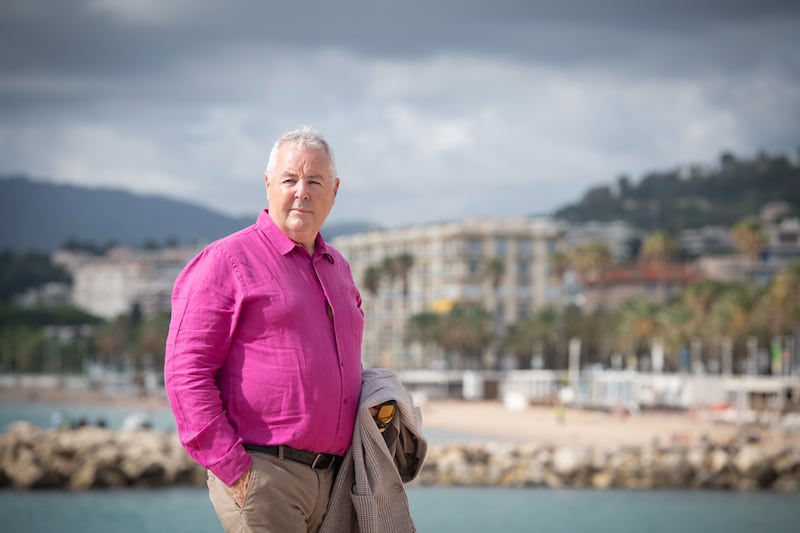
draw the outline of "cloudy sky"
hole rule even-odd
[[[20,172],[58,182],[114,187],[184,199],[234,215],[252,215],[266,205],[262,174],[271,143],[281,132],[312,123],[326,135],[335,149],[342,184],[331,221],[368,220],[390,226],[472,216],[512,216],[547,212],[579,198],[589,186],[613,182],[623,173],[636,180],[646,173],[694,163],[713,165],[723,150],[748,158],[761,150],[795,156],[800,140],[800,3],[791,1],[499,0],[312,1],[298,2],[183,0],[0,0],[0,173]]]

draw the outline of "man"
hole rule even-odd
[[[265,174],[268,204],[254,225],[211,244],[187,265],[176,281],[172,302],[172,316],[166,350],[165,385],[181,441],[190,456],[208,469],[209,495],[225,531],[316,531],[324,516],[338,460],[350,447],[361,385],[360,351],[364,320],[360,297],[347,262],[318,233],[334,204],[339,185],[333,153],[322,135],[306,127],[282,135],[272,148]]]

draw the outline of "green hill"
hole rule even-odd
[[[619,177],[615,185],[599,185],[588,190],[579,202],[558,209],[553,215],[557,218],[570,222],[623,220],[640,229],[650,231],[661,229],[673,233],[681,230],[709,225],[731,226],[744,217],[757,214],[764,204],[774,201],[788,202],[796,215],[800,213],[800,162],[791,160],[783,155],[760,154],[752,159],[739,159],[732,154],[726,153],[720,157],[719,163],[714,169],[692,166],[669,171],[649,173],[635,184],[626,176]]]

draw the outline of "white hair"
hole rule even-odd
[[[301,126],[301,127],[283,134],[277,139],[271,149],[266,169],[266,173],[271,175],[275,165],[278,151],[285,144],[292,143],[296,146],[304,146],[324,150],[328,156],[331,178],[335,180],[338,177],[335,162],[334,154],[330,146],[321,133],[310,126]]]

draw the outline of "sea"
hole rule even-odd
[[[521,488],[426,487],[408,486],[407,491],[412,515],[418,531],[434,533],[444,532],[641,533],[796,533],[800,532],[800,493],[704,491],[651,491]],[[207,533],[222,531],[204,488],[175,487],[158,489],[123,489],[77,492],[0,490],[0,533],[60,532],[65,533]],[[174,431],[174,422],[168,410],[156,409],[143,412],[120,406],[79,405],[3,402],[0,406],[0,429],[17,420],[25,420],[44,428],[58,421],[81,421],[91,424],[102,423],[113,429],[121,427],[129,416],[146,416],[155,431]],[[441,432],[425,433],[432,442],[475,440],[478,436]]]

